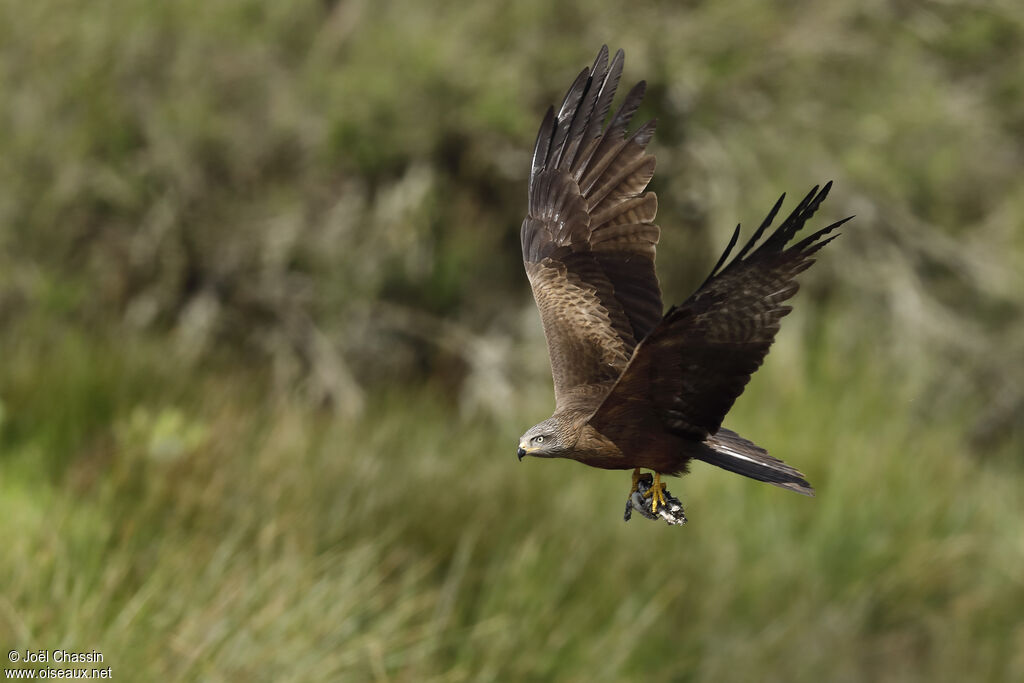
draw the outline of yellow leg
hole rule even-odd
[[[631,489],[628,495],[630,498],[638,489],[638,484],[641,477],[641,468],[635,468],[632,474],[632,484]]]
[[[659,473],[655,471],[653,485],[644,495],[644,497],[652,497],[651,508],[652,513],[656,513],[659,503],[664,506],[667,503],[664,495],[665,484],[661,482]]]

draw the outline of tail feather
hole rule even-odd
[[[729,471],[757,480],[766,482],[808,496],[814,496],[814,490],[804,478],[803,474],[780,460],[769,455],[766,450],[727,429],[722,428],[704,441],[705,451],[696,457],[703,461]]]

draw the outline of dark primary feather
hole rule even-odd
[[[786,248],[826,197],[832,183],[819,190],[816,186],[772,234],[760,241],[781,206],[782,198],[731,262],[727,258],[737,243],[738,229],[707,281],[682,304],[671,309],[650,335],[637,348],[627,368],[589,422],[615,441],[615,433],[647,411],[654,411],[665,426],[680,435],[702,439],[717,432],[724,417],[767,354],[783,318],[792,309],[783,303],[799,290],[795,277],[813,263],[812,255],[834,238],[826,237],[849,218],[832,224]]]
[[[596,396],[588,386],[611,383],[620,375],[635,347],[661,320],[663,309],[653,261],[661,230],[654,223],[657,207],[656,196],[644,190],[654,173],[654,157],[644,151],[654,132],[653,120],[629,135],[626,130],[643,96],[644,83],[635,85],[602,131],[622,72],[624,56],[621,49],[610,59],[605,45],[590,68],[582,70],[557,110],[549,109],[541,125],[534,150],[529,189],[529,210],[521,231],[523,258],[547,337],[557,402],[560,407],[574,395]]]

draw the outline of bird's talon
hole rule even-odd
[[[659,504],[664,506],[667,504],[664,491],[666,485],[660,481],[660,474],[656,472],[654,476],[654,481],[650,488],[644,495],[644,497],[651,497],[651,512],[656,514]]]
[[[659,505],[665,506],[666,502],[664,492],[665,484],[659,484],[656,488],[652,489],[654,493],[652,497],[651,509],[652,513],[656,513]]]

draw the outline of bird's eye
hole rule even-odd
[[[534,438],[535,443],[542,443],[544,440],[544,436],[538,436]]]

